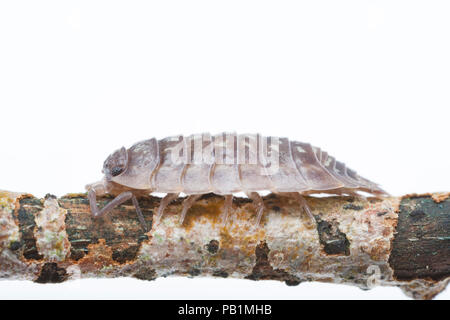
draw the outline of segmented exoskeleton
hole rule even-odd
[[[306,215],[313,221],[315,221],[302,195],[317,193],[344,194],[356,195],[359,190],[378,196],[387,195],[378,185],[358,175],[343,163],[336,160],[325,152],[307,143],[291,141],[287,138],[266,137],[256,134],[247,134],[223,133],[213,136],[206,133],[186,137],[180,136],[169,137],[158,141],[154,138],[136,143],[128,149],[123,147],[113,153],[105,160],[103,168],[104,177],[102,181],[86,186],[93,216],[100,216],[131,198],[140,220],[145,228],[145,223],[136,196],[137,194],[166,193],[153,220],[155,226],[160,221],[165,207],[181,193],[186,194],[180,219],[181,224],[188,210],[202,194],[213,193],[225,196],[223,215],[223,221],[226,222],[232,203],[233,193],[244,192],[253,200],[257,208],[256,225],[259,224],[264,208],[263,200],[258,192],[268,190],[274,193],[284,193],[297,198]],[[96,206],[96,195],[112,194],[117,197],[101,209]]]

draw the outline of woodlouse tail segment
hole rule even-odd
[[[254,227],[255,228],[257,228],[259,226],[264,210],[264,203],[262,197],[256,192],[251,192],[246,195],[254,202],[255,207],[256,205],[257,211],[256,221]]]
[[[298,193],[297,192],[297,197],[303,210],[304,215],[306,219],[305,220],[307,228],[311,229],[315,227],[316,227],[317,223],[315,218],[312,213],[305,199],[302,194]]]
[[[224,207],[222,217],[222,224],[224,227],[227,223],[230,212],[232,208],[233,195],[227,195],[225,196]]]
[[[391,195],[389,193],[382,189],[378,187],[378,189],[374,191],[373,190],[373,194],[375,194],[375,196],[380,197],[390,197]]]
[[[163,215],[165,208],[174,200],[178,197],[179,193],[168,193],[161,201],[157,212],[153,219],[153,225],[156,226],[158,225]]]
[[[192,195],[187,197],[183,202],[183,206],[179,221],[180,225],[182,225],[188,211],[192,206],[201,196],[201,194],[197,194],[199,195]]]

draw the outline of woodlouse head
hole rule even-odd
[[[120,148],[122,149],[117,150],[113,153],[105,160],[102,171],[105,175],[105,176],[109,181],[113,177],[119,176],[126,171],[128,164],[128,153],[125,147]]]

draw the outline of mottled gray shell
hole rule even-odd
[[[187,137],[179,136],[169,137],[158,141],[154,138],[137,143],[127,150],[127,164],[123,172],[115,176],[110,176],[106,179],[132,189],[148,190],[152,192],[170,193],[201,194],[208,193],[227,194],[267,190],[274,192],[289,192],[312,193],[324,192],[335,193],[350,191],[363,191],[375,194],[384,194],[383,190],[376,184],[359,176],[352,170],[323,151],[306,143],[291,141],[287,138],[265,137],[254,134],[239,135],[222,133],[214,136],[207,134],[192,135]],[[274,156],[279,160],[275,171],[271,169],[267,162],[267,155]],[[262,141],[277,142],[264,147]],[[178,155],[179,159],[174,159],[174,154]]]

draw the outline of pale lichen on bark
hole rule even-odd
[[[199,276],[261,280],[270,279],[284,281],[290,286],[306,281],[317,281],[355,285],[366,290],[376,285],[398,286],[415,299],[430,299],[445,288],[450,276],[449,242],[450,238],[450,200],[440,195],[429,195],[367,200],[348,197],[305,197],[317,222],[317,228],[309,228],[295,199],[272,194],[264,198],[265,212],[259,228],[253,228],[256,207],[247,199],[235,199],[228,223],[224,226],[221,219],[224,197],[205,194],[189,211],[183,224],[179,225],[178,221],[181,210],[181,200],[177,200],[167,208],[164,218],[158,226],[152,226],[152,215],[159,204],[160,198],[146,197],[138,199],[150,231],[145,233],[140,225],[131,202],[117,208],[105,218],[93,220],[85,194],[74,194],[58,198],[49,195],[44,199],[37,199],[30,195],[2,192],[0,196],[0,277],[7,279],[25,279],[43,283],[90,277],[115,277],[128,276],[148,280],[172,275],[194,277]],[[99,200],[101,206],[111,199],[103,198]]]
[[[13,213],[15,208],[16,200],[18,194],[11,193],[0,191],[0,206],[2,214],[0,216],[0,248],[9,247],[13,243],[19,241],[19,228],[14,220]]]
[[[70,253],[70,244],[65,227],[66,209],[60,208],[55,196],[48,196],[44,202],[44,209],[37,213],[35,217],[36,227],[35,234],[37,247],[38,251],[47,261],[54,262],[64,261]]]

